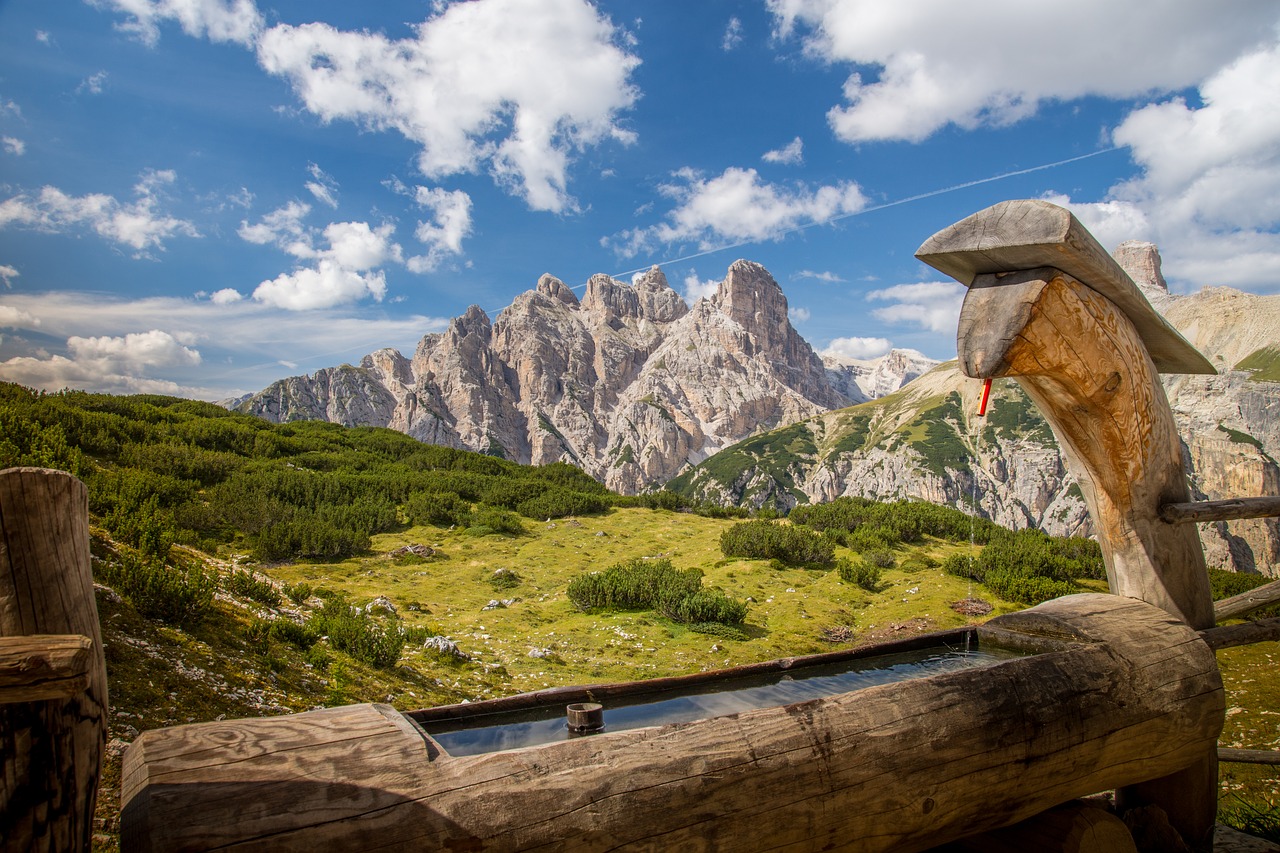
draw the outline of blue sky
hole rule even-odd
[[[275,379],[350,361],[384,345],[405,351],[475,303],[493,316],[547,271],[578,289],[596,271],[625,277],[656,262],[690,302],[709,290],[739,256],[765,264],[787,293],[795,325],[816,349],[869,358],[897,345],[951,358],[960,291],[911,256],[933,231],[1001,199],[1042,196],[1070,206],[1109,248],[1128,238],[1156,241],[1175,292],[1222,284],[1262,293],[1280,293],[1280,7],[1272,0],[1031,3],[853,0],[594,2],[582,0],[476,0],[466,3],[231,0],[0,0],[0,378],[40,387],[169,393],[214,400],[260,389]]]

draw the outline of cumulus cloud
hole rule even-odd
[[[793,307],[788,309],[788,317],[793,324],[807,322],[811,317],[811,313],[808,308],[798,307]]]
[[[278,25],[263,33],[257,47],[262,68],[287,79],[306,108],[324,121],[349,120],[373,130],[395,130],[420,146],[418,166],[430,179],[487,169],[496,180],[538,210],[563,211],[575,208],[567,189],[569,164],[574,154],[609,139],[628,144],[635,135],[618,124],[617,115],[632,105],[639,94],[628,78],[640,60],[621,48],[614,24],[584,0],[478,0],[450,5],[418,26],[413,38],[394,40],[381,33],[342,31],[326,24]]]
[[[1067,15],[1060,4],[974,0],[964,3],[936,0],[891,4],[870,0],[768,0],[779,37],[801,34],[806,52],[824,62],[853,66],[843,90],[845,104],[831,108],[827,118],[838,137],[850,142],[874,140],[921,140],[949,123],[964,128],[1012,123],[1035,113],[1042,102],[1095,95],[1124,99],[1155,91],[1173,92],[1194,84],[1275,32],[1277,14],[1274,0],[1238,0],[1226,16],[1217,6],[1196,0],[1169,0],[1153,15],[1145,4],[1117,4],[1108,0],[1077,0]],[[1045,59],[1045,33],[1061,48],[1060,62]]]
[[[892,343],[888,339],[877,337],[842,337],[833,339],[827,347],[818,354],[841,359],[865,360],[875,358],[887,354],[892,347]]]
[[[17,156],[21,156],[25,154],[26,146],[24,141],[15,137],[9,136],[0,137],[0,142],[7,153]]]
[[[744,38],[742,22],[738,17],[734,16],[730,18],[723,35],[721,46],[724,51],[728,52],[733,50],[741,44]]]
[[[683,296],[686,302],[691,305],[701,298],[711,299],[715,294],[721,282],[714,280],[701,280],[695,271],[691,271],[683,280]]]
[[[211,294],[209,298],[212,303],[216,305],[229,305],[241,301],[244,297],[239,291],[233,288],[223,288]]]
[[[789,143],[781,148],[768,151],[762,156],[762,160],[766,162],[787,165],[797,165],[803,162],[803,142],[801,137],[797,136]]]
[[[407,266],[412,272],[423,273],[432,271],[448,256],[462,254],[462,242],[471,232],[471,215],[472,201],[469,195],[461,190],[447,191],[441,188],[429,188],[420,186],[415,189],[414,198],[418,205],[431,213],[430,219],[418,222],[415,232],[416,238],[427,247],[426,253],[409,258]]]
[[[34,329],[40,327],[40,320],[29,312],[7,305],[0,305],[0,328],[27,329]]]
[[[953,334],[958,322],[960,309],[967,288],[956,282],[924,282],[926,283],[902,284],[871,291],[866,295],[867,300],[892,303],[884,307],[873,309],[872,315],[887,323],[914,325],[932,332]]]
[[[237,233],[246,241],[258,244],[273,244],[307,264],[259,284],[251,295],[257,301],[288,310],[315,310],[358,301],[368,296],[379,302],[386,294],[386,274],[378,268],[392,262],[403,263],[403,249],[392,239],[396,226],[388,222],[374,228],[364,221],[331,222],[321,230],[308,227],[302,220],[310,213],[310,206],[300,202],[291,202],[265,216],[261,222],[251,224],[243,220]],[[213,301],[225,305],[233,298],[224,290],[214,295]]]
[[[72,196],[55,187],[45,186],[36,194],[21,193],[0,203],[0,230],[13,225],[51,233],[63,233],[85,225],[104,238],[134,248],[136,257],[150,257],[149,250],[162,250],[165,241],[177,235],[196,237],[201,236],[192,223],[158,211],[163,188],[174,182],[176,175],[172,170],[148,170],[142,174],[134,189],[136,197],[132,203],[122,203],[112,196],[100,193]]]
[[[154,369],[193,367],[202,363],[199,351],[184,344],[168,332],[154,329],[145,332],[128,334],[123,336],[71,337],[65,342],[69,356],[19,356],[0,363],[0,377],[32,387],[53,390],[69,387],[123,393],[182,393],[184,387],[170,380],[148,378],[143,374]]]
[[[802,184],[792,186],[762,182],[756,170],[731,167],[717,177],[707,179],[694,170],[684,169],[674,175],[679,183],[664,185],[661,190],[679,204],[668,216],[668,221],[654,226],[621,232],[610,243],[621,256],[630,257],[657,243],[667,244],[697,240],[702,249],[712,249],[717,243],[777,239],[797,228],[831,221],[835,217],[856,212],[866,206],[867,200],[857,183],[847,182],[812,189]]]
[[[20,275],[19,271],[14,267],[10,265],[0,265],[0,281],[2,281],[6,288],[12,288],[12,280]]]
[[[195,37],[206,37],[215,42],[233,42],[248,46],[252,45],[263,27],[263,17],[252,0],[88,0],[93,5],[123,14],[127,19],[116,27],[149,45],[158,43],[161,25],[168,22],[177,22],[186,34]]]
[[[1280,116],[1271,106],[1280,101],[1280,44],[1246,53],[1206,79],[1200,86],[1198,107],[1179,97],[1152,103],[1130,113],[1113,132],[1114,142],[1127,147],[1140,170],[1137,176],[1114,186],[1102,202],[1085,202],[1055,193],[1046,198],[1070,208],[1109,249],[1126,239],[1150,240],[1160,245],[1168,278],[1185,286],[1220,284],[1275,290],[1280,284]]]
[[[218,305],[209,300],[166,297],[124,299],[108,293],[57,291],[5,294],[3,315],[14,327],[32,330],[32,340],[6,339],[6,349],[19,357],[0,362],[0,378],[50,390],[69,387],[118,393],[156,392],[218,400],[262,388],[278,377],[281,359],[314,370],[390,345],[409,351],[424,333],[444,330],[448,320],[400,313],[393,317],[351,309],[293,312],[247,298]],[[152,331],[138,336],[137,329],[166,330],[172,344]],[[91,343],[78,343],[76,350],[63,343],[73,338]],[[201,387],[190,385],[196,375]],[[199,329],[199,337],[186,331]]]

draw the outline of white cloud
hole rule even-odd
[[[123,393],[183,393],[184,387],[170,380],[147,378],[144,374],[155,369],[194,367],[202,361],[199,351],[184,345],[171,334],[157,329],[141,333],[131,333],[118,337],[107,336],[91,337],[72,336],[65,341],[69,357],[61,355],[19,356],[0,363],[0,377],[32,387],[53,390],[69,387]]]
[[[865,360],[878,357],[888,353],[893,344],[888,339],[876,337],[843,337],[833,339],[826,349],[821,351],[819,355],[845,359]]]
[[[873,309],[872,314],[877,318],[888,323],[915,325],[933,332],[953,334],[958,322],[960,309],[967,288],[956,282],[925,282],[927,283],[902,284],[871,291],[865,297],[870,301],[881,301],[893,303],[886,307]]]
[[[263,25],[263,17],[252,0],[88,0],[93,5],[128,15],[126,22],[118,24],[117,28],[134,36],[150,46],[158,42],[160,24],[170,21],[176,21],[186,34],[195,37],[207,37],[214,42],[233,42],[248,46],[253,44]]]
[[[24,141],[15,137],[9,136],[0,137],[0,142],[7,153],[17,156],[21,156],[25,154],[26,146]]]
[[[77,87],[75,92],[80,93],[87,92],[94,95],[101,94],[105,81],[108,76],[108,72],[101,70],[82,81]]]
[[[584,0],[477,0],[450,5],[416,27],[416,37],[397,41],[379,33],[342,31],[326,24],[278,25],[263,33],[258,45],[258,59],[266,71],[287,78],[306,108],[326,122],[345,119],[374,130],[396,130],[420,146],[418,168],[431,179],[486,168],[499,184],[510,188],[536,210],[564,211],[575,207],[566,187],[572,154],[610,139],[628,144],[635,135],[617,124],[616,116],[634,103],[639,93],[627,79],[640,60],[617,46],[620,35],[611,22]]]
[[[51,36],[47,31],[41,30],[35,30],[35,39],[39,42],[46,45],[51,43]]]
[[[1102,202],[1081,202],[1057,193],[1046,198],[1069,207],[1108,249],[1129,238],[1155,241],[1161,248],[1166,276],[1184,289],[1210,283],[1276,291],[1280,286],[1280,113],[1273,105],[1280,102],[1280,45],[1273,44],[1241,56],[1205,80],[1199,87],[1200,106],[1190,106],[1183,97],[1152,103],[1130,113],[1112,133],[1115,143],[1128,147],[1141,172],[1132,179],[1115,185]]]
[[[842,283],[846,280],[835,273],[828,271],[818,272],[810,270],[801,270],[792,276],[793,279],[811,279],[826,283]]]
[[[277,307],[296,311],[320,309],[353,302],[369,297],[380,302],[386,293],[385,273],[378,268],[390,263],[403,263],[403,249],[393,239],[395,224],[385,223],[375,228],[363,221],[331,222],[322,230],[310,228],[301,221],[311,212],[308,204],[291,202],[265,216],[261,222],[253,224],[243,221],[237,233],[246,241],[259,244],[274,244],[285,252],[311,264],[263,281],[253,290],[253,300]]]
[[[233,288],[223,288],[211,294],[209,298],[212,303],[216,305],[229,305],[241,301],[244,297],[239,291]]]
[[[417,273],[431,272],[447,255],[462,255],[462,240],[471,233],[471,215],[472,201],[469,195],[461,190],[447,191],[441,188],[430,188],[418,186],[413,197],[419,205],[433,214],[430,220],[418,222],[414,236],[428,248],[426,254],[411,257],[406,264],[410,270]]]
[[[176,235],[199,237],[199,233],[191,222],[157,212],[161,188],[174,182],[176,176],[172,170],[148,170],[142,174],[134,189],[137,199],[125,205],[110,195],[98,193],[81,196],[72,196],[55,187],[45,185],[35,197],[23,192],[0,203],[0,230],[13,224],[51,233],[63,233],[84,224],[104,238],[134,248],[136,257],[149,257],[149,249],[163,250],[163,242]]]
[[[11,288],[13,279],[19,277],[20,273],[16,268],[10,265],[0,265],[0,281],[2,281],[6,288]]]
[[[338,207],[336,195],[338,188],[337,182],[315,163],[309,163],[308,170],[314,180],[305,183],[306,189],[320,202],[334,209]]]
[[[762,160],[766,162],[788,165],[797,165],[803,163],[803,142],[801,137],[797,136],[792,141],[782,148],[771,150],[762,155]]]
[[[29,312],[6,305],[0,305],[0,328],[33,329],[40,327],[40,320]]]
[[[788,317],[793,324],[807,322],[811,317],[811,313],[808,308],[798,307],[793,307],[788,309]]]
[[[4,301],[14,317],[39,318],[40,342],[29,342],[17,357],[0,363],[0,378],[50,390],[71,387],[118,393],[152,392],[177,394],[213,400],[259,390],[279,377],[281,359],[314,370],[391,345],[409,352],[424,333],[444,330],[447,319],[399,314],[393,318],[359,310],[293,312],[248,299],[219,305],[208,299],[155,298],[124,300],[107,293],[54,291],[26,294],[6,294]],[[98,365],[80,363],[83,356],[112,351],[113,345],[82,345],[78,351],[52,345],[51,340],[119,338],[134,355],[147,348],[126,341],[138,329],[166,329],[175,343],[151,348],[171,353],[168,365],[116,358],[110,371]],[[198,365],[180,350],[188,347],[202,356]],[[4,343],[11,352],[24,345],[11,338]],[[34,329],[34,318],[17,325]],[[199,329],[198,351],[196,337],[183,329]],[[53,356],[39,347],[60,350]]]
[[[651,227],[621,232],[611,243],[620,255],[630,257],[656,243],[668,244],[696,239],[704,250],[723,242],[752,242],[780,238],[793,229],[828,222],[839,216],[856,212],[866,206],[867,200],[857,183],[848,182],[811,189],[801,184],[790,186],[761,182],[756,170],[731,167],[719,176],[709,179],[690,169],[684,169],[674,175],[683,183],[662,186],[662,191],[677,201],[679,206],[668,215],[668,221]]]
[[[691,305],[701,298],[711,299],[715,294],[721,282],[714,280],[701,280],[695,271],[691,271],[683,280],[684,289],[683,296],[686,302]]]
[[[825,62],[854,66],[844,85],[845,105],[833,107],[827,115],[834,132],[848,142],[897,139],[920,141],[948,123],[964,128],[1012,123],[1035,113],[1042,102],[1094,95],[1125,99],[1154,91],[1172,92],[1195,84],[1239,54],[1273,35],[1278,18],[1275,0],[1236,0],[1229,12],[1201,0],[1168,0],[1155,15],[1148,4],[1077,0],[1066,13],[1062,4],[974,0],[964,3],[936,0],[889,4],[876,0],[768,0],[780,37],[803,31],[806,52]],[[1061,55],[1051,59],[1044,52],[1048,32]]]
[[[721,47],[726,52],[731,51],[740,45],[744,39],[742,22],[738,17],[734,16],[730,18],[726,27],[722,40]]]

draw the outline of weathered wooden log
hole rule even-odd
[[[960,841],[955,846],[957,850],[969,853],[1112,853],[1138,853],[1130,831],[1122,820],[1098,805],[1076,801],[1061,805],[1014,825]]]
[[[1170,773],[1195,761],[1218,737],[1223,717],[1223,690],[1213,654],[1194,632],[1147,603],[1094,593],[1066,598],[993,620],[1001,636],[1056,637],[1062,649],[972,669],[713,719],[599,734],[531,747],[456,758],[387,706],[354,706],[277,718],[209,723],[143,733],[124,758],[122,841],[125,850],[317,851],[359,849],[434,851],[781,850],[914,851],[1013,824],[1078,796]]]
[[[1268,765],[1280,765],[1280,751],[1244,749],[1221,747],[1218,749],[1219,761]]]
[[[1252,498],[1237,498],[1209,501],[1199,501],[1168,504],[1160,508],[1161,519],[1172,524],[1219,521],[1280,516],[1280,496],[1265,496]]]
[[[1201,632],[1201,636],[1210,647],[1215,650],[1267,641],[1280,640],[1280,616],[1268,619],[1227,626],[1218,626]]]
[[[87,688],[92,661],[93,642],[84,636],[44,635],[14,637],[0,636],[0,704],[71,698]]]
[[[1014,377],[1048,420],[1093,517],[1113,593],[1154,603],[1196,628],[1210,628],[1215,622],[1202,548],[1194,526],[1168,524],[1160,518],[1160,507],[1190,500],[1179,435],[1156,371],[1195,373],[1217,372],[1147,302],[1135,284],[1068,211],[1044,201],[1026,200],[997,204],[933,235],[916,256],[970,286],[960,316],[957,340],[962,371],[973,378]],[[1193,846],[1203,846],[1212,836],[1216,806],[1216,755],[1209,750],[1198,765],[1169,778],[1116,793],[1120,805],[1158,804]]]
[[[1221,621],[1242,616],[1259,609],[1280,602],[1280,581],[1275,581],[1216,602],[1214,606],[1214,616],[1216,621]]]
[[[3,770],[0,774],[0,837],[5,851],[88,850],[106,728],[107,692],[105,668],[90,567],[87,497],[83,483],[66,473],[41,469],[17,468],[0,471],[0,636],[11,638],[42,634],[79,635],[91,641],[87,686],[72,697],[0,704],[0,752],[3,756]]]

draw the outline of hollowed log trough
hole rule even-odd
[[[198,724],[143,733],[124,756],[122,840],[126,849],[156,851],[223,849],[250,850],[590,851],[623,850],[913,851],[1016,823],[1066,800],[1175,773],[1199,760],[1215,744],[1224,716],[1223,689],[1213,652],[1191,627],[1152,604],[1111,595],[1089,594],[1063,598],[968,629],[976,643],[1037,652],[986,666],[733,715],[580,737],[559,742],[471,756],[450,756],[415,720],[488,713],[511,704],[511,698],[404,716],[386,705],[357,705],[275,718]],[[609,691],[564,688],[522,698],[526,704],[574,702]],[[804,658],[779,663],[781,667],[804,667]],[[730,669],[708,677],[727,680]]]

